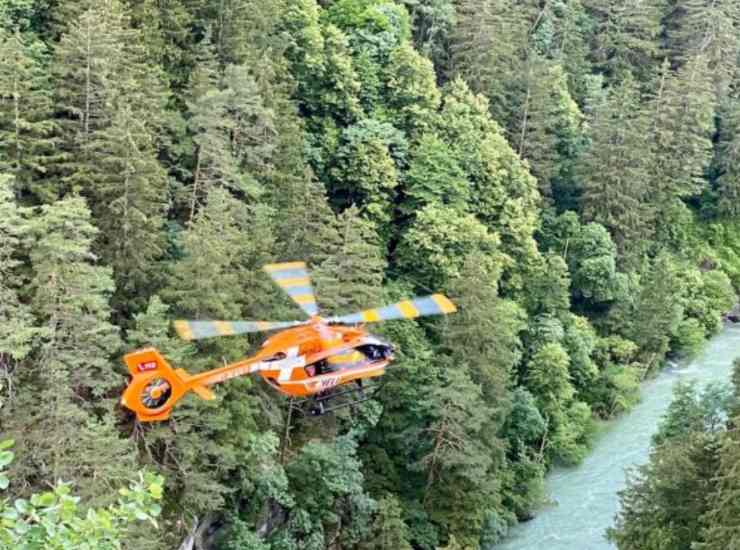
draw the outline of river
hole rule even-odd
[[[643,384],[641,401],[632,411],[607,425],[596,441],[593,450],[578,467],[553,469],[546,481],[546,488],[554,504],[543,508],[534,520],[515,526],[507,540],[495,549],[503,550],[612,550],[616,547],[604,539],[605,528],[611,526],[618,507],[618,491],[625,486],[625,468],[647,462],[651,437],[670,402],[673,384],[682,379],[695,380],[702,385],[714,381],[729,381],[733,359],[740,356],[740,325],[726,326],[722,332],[711,340],[697,358],[686,365],[666,369],[655,379]]]

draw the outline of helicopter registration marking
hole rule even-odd
[[[148,361],[139,364],[137,369],[141,372],[144,372],[154,370],[158,367],[156,361]]]
[[[319,388],[323,390],[331,388],[337,385],[340,377],[336,376],[331,377],[320,380]]]

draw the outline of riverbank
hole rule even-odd
[[[579,466],[568,468],[555,468],[548,477],[546,487],[553,504],[542,509],[535,518],[514,528],[506,541],[494,548],[505,550],[611,550],[615,547],[604,539],[605,528],[611,526],[618,507],[618,491],[625,486],[625,469],[647,461],[651,437],[657,428],[658,422],[670,403],[673,387],[678,380],[695,380],[700,384],[729,381],[733,360],[740,355],[740,325],[729,324],[711,340],[697,358],[682,366],[669,368],[660,373],[656,378],[645,383],[641,390],[641,402],[629,413],[615,420],[600,430],[590,454]]]

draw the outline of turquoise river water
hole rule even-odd
[[[740,356],[740,325],[728,326],[710,342],[696,359],[685,365],[669,368],[643,386],[641,402],[629,413],[609,424],[599,436],[591,453],[580,466],[572,468],[555,469],[547,478],[547,490],[554,504],[540,511],[535,519],[517,526],[503,544],[495,546],[497,550],[612,550],[616,548],[604,538],[605,529],[611,525],[618,508],[618,491],[625,486],[625,468],[647,462],[651,437],[670,402],[673,385],[679,380],[694,380],[701,385],[714,381],[729,381],[733,359]]]

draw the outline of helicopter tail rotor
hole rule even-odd
[[[154,348],[145,348],[125,355],[124,359],[132,378],[122,397],[121,403],[136,413],[138,420],[144,422],[164,420],[168,418],[171,410],[175,403],[189,391],[193,391],[203,399],[213,399],[214,395],[205,385],[191,381],[191,376],[182,369],[173,369],[163,356]]]

